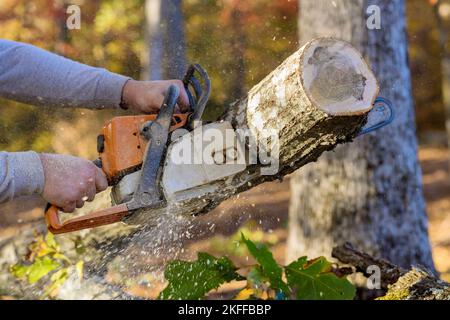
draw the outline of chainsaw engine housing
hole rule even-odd
[[[146,149],[148,141],[140,134],[141,128],[144,123],[155,120],[157,115],[141,115],[139,116],[126,116],[116,117],[110,120],[102,129],[97,141],[97,146],[102,165],[102,169],[107,177],[110,184],[113,185],[125,176],[140,169]],[[173,114],[172,121],[171,131],[183,126],[190,114]]]

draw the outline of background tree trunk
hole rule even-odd
[[[184,20],[182,10],[182,0],[146,0],[145,9],[147,40],[149,49],[149,54],[147,66],[144,70],[144,78],[152,80],[167,79],[176,78],[180,79],[184,74],[186,67],[185,48],[184,25]]]
[[[290,223],[288,245],[288,259],[292,260],[300,255],[317,256],[323,255],[330,257],[333,246],[348,241],[364,251],[387,259],[400,266],[408,267],[412,264],[421,264],[435,271],[428,239],[427,220],[421,182],[421,172],[417,157],[417,143],[415,133],[414,114],[409,72],[405,26],[405,4],[403,0],[349,0],[337,1],[315,0],[301,0],[300,5],[299,27],[301,43],[318,36],[332,36],[349,41],[362,52],[374,71],[381,86],[380,95],[392,100],[396,111],[396,120],[389,126],[369,135],[356,140],[353,144],[336,148],[335,152],[324,154],[317,163],[307,165],[293,175],[291,185]],[[381,29],[370,30],[366,27],[367,7],[376,4],[381,10]]]
[[[66,25],[68,16],[66,12],[67,8],[67,3],[63,0],[58,0],[60,1],[55,1],[52,9],[58,28],[57,40],[55,46],[55,52],[56,52],[62,55],[67,55],[66,47],[69,42],[70,37],[69,30]]]

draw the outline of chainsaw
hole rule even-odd
[[[106,225],[118,222],[128,222],[133,219],[137,220],[143,208],[146,222],[150,213],[154,213],[167,207],[169,201],[185,191],[191,191],[198,187],[233,176],[246,169],[245,148],[241,142],[226,147],[219,145],[209,150],[211,161],[187,166],[180,165],[172,161],[170,155],[179,152],[178,148],[190,149],[190,143],[196,139],[196,131],[206,134],[217,131],[231,141],[240,141],[230,122],[225,121],[199,125],[210,95],[211,83],[207,73],[199,64],[189,65],[183,81],[189,99],[190,111],[182,114],[174,114],[175,106],[180,93],[178,87],[170,86],[166,94],[158,115],[119,116],[112,119],[106,123],[97,139],[99,158],[93,162],[103,170],[111,187],[111,196],[113,205],[109,208],[97,211],[61,222],[58,207],[48,204],[45,213],[46,222],[50,233],[59,234]],[[394,111],[390,102],[383,98],[377,98],[374,103],[374,108],[369,112],[367,122],[358,135],[366,134],[382,127],[393,121]],[[194,153],[203,153],[200,146]],[[177,143],[169,144],[176,139]],[[222,159],[216,162],[216,158]]]
[[[93,162],[104,171],[112,190],[111,195],[113,203],[112,207],[94,212],[62,222],[59,216],[59,208],[49,204],[45,211],[45,217],[49,232],[56,234],[65,233],[120,222],[139,209],[155,209],[164,207],[166,203],[161,184],[162,169],[166,154],[169,137],[175,131],[182,129],[192,131],[201,118],[210,95],[211,85],[207,72],[198,64],[192,64],[188,69],[183,79],[183,83],[188,96],[190,107],[189,112],[181,114],[174,114],[176,103],[180,93],[179,88],[173,85],[169,87],[158,114],[113,117],[102,129],[97,139],[97,150],[100,158]]]

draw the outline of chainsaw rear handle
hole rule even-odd
[[[93,212],[83,216],[68,220],[64,222],[61,222],[59,216],[59,208],[54,205],[48,204],[45,213],[45,219],[49,231],[54,234],[58,234],[81,230],[110,224],[122,221],[124,217],[130,213],[126,204],[122,204],[105,209]]]

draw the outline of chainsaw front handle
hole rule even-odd
[[[64,222],[61,222],[59,216],[59,208],[53,205],[48,204],[48,205],[45,211],[45,218],[47,225],[49,231],[54,234],[59,234],[71,232],[106,225],[122,221],[125,216],[130,212],[126,204],[121,204],[105,209],[93,212],[77,218],[70,219]]]
[[[190,130],[195,128],[197,122],[201,120],[204,111],[210,95],[211,91],[211,82],[209,77],[206,71],[198,64],[191,64],[188,69],[182,81],[183,81],[189,100],[190,105],[192,114],[190,115],[189,120],[187,126]],[[198,79],[195,75],[197,72],[200,77]]]

